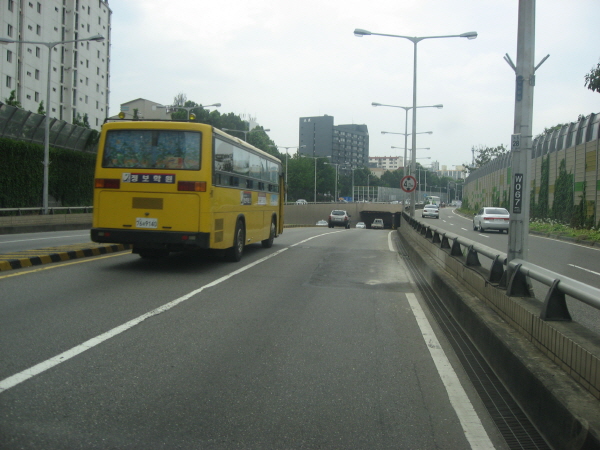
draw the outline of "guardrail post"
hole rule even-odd
[[[440,234],[438,232],[434,232],[433,235],[433,243],[435,244],[439,244],[441,243]]]
[[[512,272],[509,273],[509,280],[507,288],[507,295],[511,296],[532,297],[531,292],[527,278],[524,274],[521,274],[520,269],[523,264],[517,264]],[[510,265],[509,270],[510,272]]]
[[[425,227],[425,235],[426,239],[431,239],[433,237],[433,233],[430,227]]]
[[[447,249],[451,248],[450,244],[449,246],[448,238],[446,237],[446,233],[443,233],[442,236],[440,248]]]
[[[491,283],[500,283],[503,277],[504,273],[504,268],[503,261],[500,260],[500,255],[496,255],[493,261],[492,265],[490,269],[490,273],[488,281]]]
[[[481,266],[480,261],[479,261],[477,252],[474,250],[472,245],[468,247],[466,262],[467,267],[468,266]]]
[[[452,257],[453,256],[462,257],[463,255],[461,247],[459,241],[458,243],[458,239],[454,239],[450,253]]]
[[[540,319],[547,321],[572,321],[566,302],[565,294],[558,290],[558,285],[561,281],[555,278],[546,296],[540,315]]]

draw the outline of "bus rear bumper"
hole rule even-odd
[[[106,228],[91,228],[91,238],[92,242],[105,243],[130,244],[134,246],[134,253],[136,249],[158,249],[172,251],[180,251],[198,249],[205,249],[209,248],[210,242],[210,233],[196,233],[176,232],[114,229]]]

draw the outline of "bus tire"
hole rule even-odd
[[[262,247],[265,248],[271,248],[273,244],[276,232],[276,218],[274,217],[271,222],[269,238],[261,241]]]
[[[231,262],[239,262],[242,256],[245,242],[245,232],[244,227],[242,221],[238,219],[235,230],[234,235],[234,239],[232,247],[225,250],[225,260]]]

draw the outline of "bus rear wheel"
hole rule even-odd
[[[269,238],[265,240],[262,240],[261,243],[263,248],[270,248],[272,247],[276,232],[276,220],[274,217],[271,223]]]
[[[241,220],[238,220],[235,229],[233,246],[225,251],[225,260],[232,262],[236,262],[240,261],[243,253],[245,241],[245,233],[243,224]]]

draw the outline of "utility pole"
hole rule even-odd
[[[530,192],[531,188],[530,175],[531,158],[533,137],[532,132],[533,100],[535,81],[535,71],[545,60],[549,55],[536,66],[534,62],[535,38],[535,0],[519,0],[517,56],[517,62],[516,67],[507,54],[504,58],[515,72],[515,98],[514,129],[511,141],[512,165],[511,164],[510,215],[508,247],[507,258],[509,262],[514,259],[528,260],[528,243],[530,208]]]

